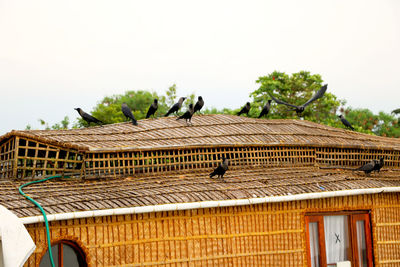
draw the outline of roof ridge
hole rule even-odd
[[[317,123],[312,121],[291,119],[265,119],[251,118],[228,114],[211,114],[209,115],[197,115],[193,117],[193,125],[189,126],[183,122],[177,122],[175,117],[139,120],[139,126],[132,126],[130,122],[126,122],[86,128],[63,130],[14,130],[0,137],[0,142],[13,136],[20,136],[53,145],[81,150],[105,151],[118,150],[156,149],[169,147],[174,148],[180,147],[232,145],[297,145],[325,146],[379,148],[400,150],[400,139],[369,135]]]

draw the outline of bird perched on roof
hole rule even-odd
[[[374,170],[376,163],[376,161],[375,160],[371,160],[371,161],[358,168],[352,170],[355,171],[364,171],[365,174],[368,175]]]
[[[223,155],[222,160],[222,161],[219,165],[214,171],[209,174],[210,178],[211,178],[216,175],[223,180],[223,176],[228,169],[229,159],[229,157],[224,157]]]
[[[173,105],[170,109],[164,116],[166,117],[170,115],[172,113],[176,113],[176,115],[178,111],[179,111],[182,106],[183,102],[186,98],[187,97],[180,97],[179,101]]]
[[[325,85],[321,87],[319,91],[310,99],[305,103],[300,106],[299,106],[285,102],[274,97],[273,95],[269,93],[269,94],[274,101],[279,104],[283,104],[285,105],[294,108],[290,110],[296,111],[297,115],[301,115],[301,114],[305,109],[308,105],[309,105],[314,101],[322,97],[326,91],[327,89],[327,84],[325,84]]]
[[[379,162],[378,160],[373,160],[375,161],[375,165],[373,171],[377,172],[379,173],[381,168],[384,166],[384,158],[380,158]]]
[[[246,113],[248,116],[248,114],[250,110],[250,104],[248,101],[246,104],[237,114],[239,116],[242,114]]]
[[[354,129],[350,123],[342,116],[344,115],[340,115],[338,116],[343,124],[344,125],[352,130],[354,130]]]
[[[270,107],[272,100],[268,100],[264,107],[263,108],[259,116],[257,117],[260,118],[265,115],[269,115],[268,114],[270,110]]]
[[[158,108],[158,99],[154,99],[153,103],[150,106],[147,113],[146,118],[146,119],[153,115],[153,117]]]
[[[191,119],[194,113],[194,110],[192,102],[191,104],[189,104],[188,110],[182,115],[177,118],[176,120],[185,119],[185,120],[188,125],[188,119],[191,124]]]
[[[396,114],[396,115],[400,113],[400,108],[394,110],[390,113]]]
[[[200,114],[200,111],[204,105],[204,102],[202,97],[200,96],[199,95],[198,100],[195,105],[194,108],[194,113],[196,113],[198,111]]]
[[[75,108],[81,117],[82,117],[83,121],[84,119],[87,123],[88,121],[89,127],[91,122],[98,124],[104,124],[104,123],[96,118],[85,112],[80,108]]]
[[[137,121],[134,116],[131,110],[127,104],[126,103],[122,103],[121,108],[121,109],[123,113],[127,118],[132,120],[132,124],[134,125],[138,125]]]

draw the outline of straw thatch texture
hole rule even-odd
[[[347,147],[388,149],[400,150],[400,140],[368,135],[322,125],[308,121],[296,120],[271,120],[248,118],[230,115],[215,115],[193,116],[193,126],[188,126],[180,121],[176,121],[173,117],[143,120],[139,120],[139,126],[134,126],[130,123],[123,123],[79,129],[63,130],[43,130],[13,131],[0,138],[0,144],[12,136],[18,136],[34,139],[52,144],[75,149],[95,151],[109,151],[155,149],[195,146],[248,145],[312,145],[328,147]]]
[[[384,157],[386,166],[400,168],[400,143],[398,139],[378,137],[325,126],[306,121],[294,120],[261,120],[228,115],[208,115],[196,117],[194,126],[187,126],[170,117],[151,120],[142,120],[139,127],[134,127],[129,123],[124,123],[81,129],[44,131],[14,131],[0,138],[0,178],[36,178],[48,175],[71,173],[82,178],[122,177],[160,172],[164,173],[209,168],[215,165],[223,155],[230,157],[232,166],[271,166],[294,165],[309,166],[313,165],[328,166],[360,166],[373,159]]]
[[[313,167],[306,167],[254,168],[242,169],[233,167],[227,171],[224,177],[225,182],[218,179],[209,179],[210,170],[201,172],[194,171],[162,176],[154,175],[139,177],[129,177],[125,179],[99,180],[90,180],[86,182],[62,180],[54,180],[30,186],[23,190],[41,204],[48,214],[54,214],[67,212],[95,210],[143,206],[217,200],[241,199],[258,197],[292,195],[306,193],[358,189],[400,186],[400,176],[398,171],[386,168],[378,174],[373,174],[367,177],[362,173],[340,170],[324,170]],[[0,203],[20,217],[41,215],[40,211],[31,203],[18,194],[17,187],[24,182],[16,181],[0,182]]]
[[[374,266],[398,266],[400,262],[400,195],[393,193],[331,198],[314,200],[264,204],[238,207],[230,207],[132,215],[104,217],[51,222],[51,233],[53,241],[62,239],[75,240],[86,253],[90,266],[247,266],[307,266],[307,250],[305,242],[305,217],[306,213],[349,210],[370,210],[373,229]],[[27,225],[27,227],[37,246],[35,253],[30,257],[26,266],[37,266],[46,248],[44,224]]]

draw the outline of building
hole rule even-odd
[[[19,186],[32,180],[58,174],[67,176],[28,186],[23,190],[44,207],[48,217],[54,254],[61,260],[66,261],[63,266],[97,266],[334,266],[338,262],[350,262],[352,266],[400,266],[400,140],[363,134],[300,120],[265,120],[226,115],[193,116],[191,127],[171,117],[139,121],[139,126],[123,123],[82,129],[14,131],[0,137],[0,204],[21,218],[37,246],[25,266],[48,266],[46,234],[42,216],[39,210],[18,193]],[[381,157],[385,158],[385,165],[380,172],[369,175],[349,170]],[[219,163],[222,156],[230,156],[230,166],[223,179],[210,178],[209,174]]]

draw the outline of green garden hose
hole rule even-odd
[[[24,184],[19,187],[19,193],[29,200],[35,205],[39,208],[43,215],[46,229],[47,239],[48,245],[48,249],[50,260],[52,267],[55,267],[51,247],[51,243],[49,227],[47,217],[45,212],[41,205],[34,200],[23,192],[22,189],[24,187],[29,185],[46,181],[51,179],[63,177],[60,175],[55,175],[57,176],[53,176],[40,180],[36,181],[32,181],[28,183]]]

